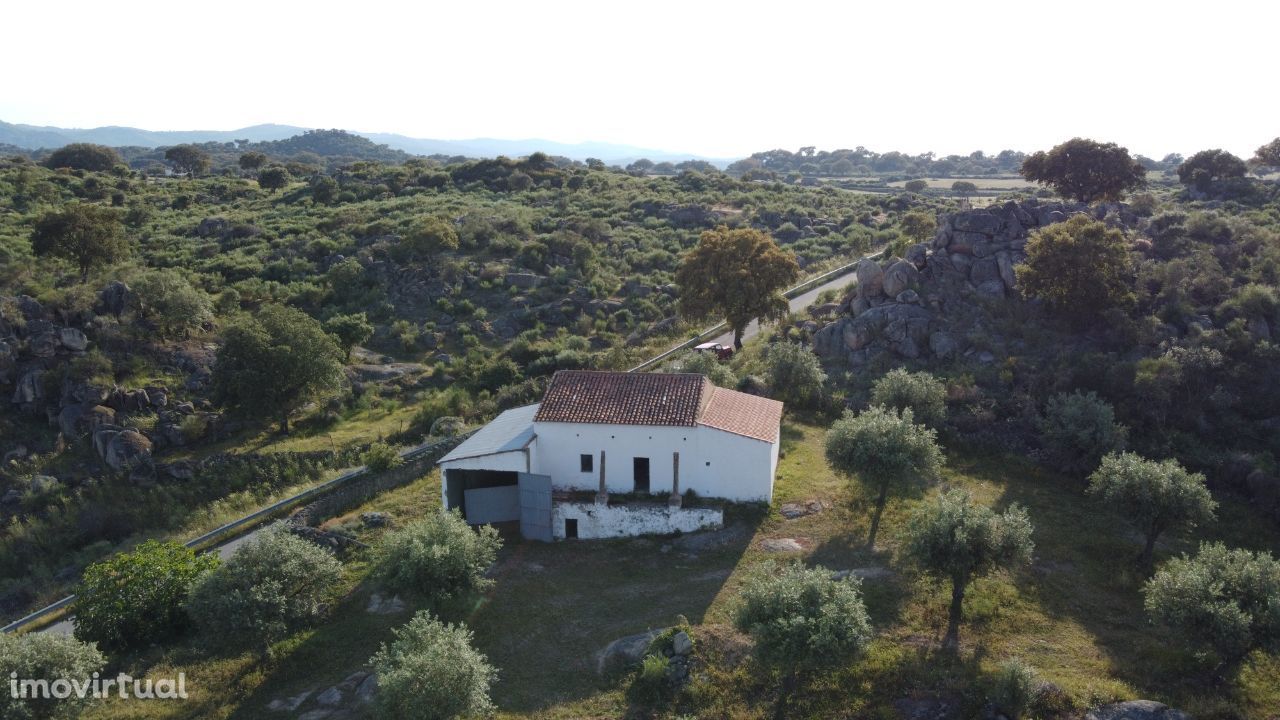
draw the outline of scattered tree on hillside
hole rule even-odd
[[[925,371],[912,373],[902,368],[897,368],[885,374],[874,383],[871,394],[871,404],[898,410],[911,410],[914,418],[931,427],[938,427],[946,420],[946,388],[942,381]]]
[[[267,190],[272,191],[284,188],[288,185],[292,178],[287,169],[281,166],[270,166],[260,171],[257,178],[260,187]]]
[[[63,168],[99,172],[108,172],[123,161],[118,152],[110,147],[89,143],[73,143],[55,150],[45,162],[46,166],[52,169]]]
[[[978,189],[976,184],[970,181],[958,180],[952,183],[951,188],[953,192],[962,196],[963,197],[967,197],[976,193]]]
[[[1191,647],[1201,652],[1203,658],[1216,661],[1219,670],[1225,672],[1237,666],[1253,651],[1280,652],[1280,568],[1280,562],[1269,553],[1228,548],[1220,543],[1202,545],[1196,556],[1183,555],[1166,562],[1144,586],[1145,607],[1149,617]]]
[[[173,164],[179,173],[185,173],[194,177],[207,171],[211,163],[210,156],[196,145],[184,144],[168,148],[164,154],[164,158]]]
[[[932,211],[923,209],[921,210],[914,210],[903,215],[901,222],[902,233],[913,241],[918,243],[932,240],[937,228],[937,219]]]
[[[1146,169],[1129,155],[1128,150],[1113,143],[1101,143],[1081,138],[1075,138],[1049,150],[1035,153],[1024,160],[1020,172],[1026,180],[1047,184],[1061,195],[1083,202],[1117,201],[1128,191],[1146,185]]]
[[[1075,215],[1067,221],[1034,230],[1026,244],[1026,261],[1016,267],[1018,286],[1026,296],[1046,302],[1050,309],[1078,328],[1097,321],[1109,308],[1129,308],[1136,300],[1133,290],[1133,267],[1123,233],[1084,215]]]
[[[964,594],[972,580],[1000,569],[1010,569],[1029,563],[1033,549],[1032,526],[1025,510],[1015,504],[1000,514],[985,506],[974,504],[970,495],[961,489],[941,494],[918,509],[909,521],[905,539],[905,556],[927,574],[951,581],[952,589],[949,617],[944,646],[954,648],[958,645],[959,627],[962,621]]]
[[[365,312],[351,314],[335,315],[326,320],[323,325],[325,331],[334,337],[345,352],[345,357],[349,360],[351,351],[355,346],[368,341],[374,332],[374,327],[368,320]]]
[[[796,407],[813,407],[821,401],[827,377],[818,358],[808,346],[787,342],[774,342],[766,348],[764,355],[765,378],[774,397]]]
[[[240,155],[238,162],[241,169],[251,171],[259,169],[267,162],[268,158],[263,152],[251,151]]]
[[[1178,180],[1185,185],[1192,186],[1201,191],[1207,190],[1214,181],[1245,176],[1248,169],[1244,161],[1230,153],[1220,149],[1212,149],[1198,152],[1189,158],[1177,168]]]
[[[489,697],[490,686],[496,681],[498,673],[488,662],[487,657],[474,648],[472,632],[464,626],[442,623],[426,611],[420,611],[405,625],[393,631],[394,638],[390,644],[384,643],[369,662],[377,676],[378,689],[375,699],[376,716],[409,720],[451,720],[464,717],[487,717],[495,709]]]
[[[189,626],[191,620],[182,607],[193,584],[201,574],[217,566],[217,555],[200,555],[178,543],[149,540],[129,553],[122,553],[86,568],[76,593],[75,612],[75,637],[111,650],[130,649],[165,640],[179,634]]]
[[[1188,472],[1174,460],[1154,461],[1145,459],[1133,453],[1112,453],[1103,458],[1100,466],[1090,477],[1088,492],[1109,505],[1145,536],[1145,543],[1138,560],[1143,567],[1150,567],[1156,540],[1166,530],[1180,526],[1192,527],[1213,520],[1216,505],[1201,474]]]
[[[312,178],[310,185],[312,197],[314,202],[325,205],[331,204],[337,200],[339,189],[339,185],[335,179],[327,175],[319,175]]]
[[[1044,415],[1038,421],[1041,440],[1057,470],[1080,478],[1098,467],[1102,458],[1109,453],[1124,450],[1127,431],[1125,427],[1116,422],[1113,407],[1092,392],[1084,393],[1077,391],[1069,394],[1063,393],[1054,396],[1048,401]]]
[[[811,569],[797,563],[778,568],[773,562],[765,562],[754,570],[744,584],[734,615],[734,626],[753,637],[755,657],[765,667],[783,674],[776,716],[783,716],[787,702],[803,681],[817,671],[846,666],[864,652],[872,639],[872,627],[861,596],[860,582],[855,576],[835,581],[829,571],[820,567]]]
[[[428,216],[418,219],[409,231],[403,236],[402,247],[412,256],[419,259],[432,257],[441,252],[457,250],[459,246],[459,238],[454,226],[445,219],[435,216]]]
[[[181,272],[168,268],[143,271],[132,279],[130,283],[140,302],[143,317],[148,321],[161,337],[172,338],[185,337],[213,320],[212,303],[207,293],[193,286]]]
[[[83,283],[92,268],[124,259],[129,253],[129,244],[124,235],[124,229],[118,212],[102,206],[84,203],[69,203],[62,210],[47,212],[38,219],[31,237],[32,249],[36,255],[57,257],[76,263]]]
[[[104,670],[106,658],[95,646],[55,632],[29,632],[24,634],[0,633],[0,680],[6,684],[0,695],[0,717],[4,720],[40,720],[78,716],[78,711],[86,705],[91,696],[83,698],[74,693],[65,698],[32,693],[27,697],[16,696],[7,685],[11,679],[42,681],[50,683],[60,679],[82,681]]]
[[[213,367],[213,395],[223,405],[258,417],[275,414],[279,419],[281,432],[288,432],[289,414],[313,398],[330,394],[337,390],[342,380],[343,352],[317,321],[297,309],[276,305],[266,305],[254,316],[241,319],[226,330]]]
[[[735,348],[742,348],[742,333],[752,320],[775,320],[785,316],[790,306],[780,292],[799,276],[799,267],[793,254],[782,250],[767,234],[755,229],[732,229],[722,226],[702,233],[698,245],[686,255],[676,275],[676,281],[680,289],[680,309],[687,317],[701,317],[713,314],[721,314],[733,331]]]
[[[873,407],[857,415],[849,413],[834,423],[826,435],[825,452],[828,463],[840,474],[856,479],[875,494],[874,513],[868,537],[868,548],[873,548],[881,517],[890,489],[895,486],[904,486],[935,478],[944,464],[943,454],[936,441],[936,431],[915,423],[911,409],[900,411],[880,407]]]
[[[929,187],[928,181],[921,179],[914,179],[912,180],[907,180],[903,188],[909,192],[916,193],[922,192]]]
[[[1280,136],[1270,142],[1259,147],[1256,151],[1251,163],[1264,167],[1275,168],[1280,167]]]
[[[336,594],[341,576],[341,564],[330,551],[280,528],[271,528],[257,535],[236,550],[227,562],[200,577],[192,588],[185,607],[209,645],[227,647],[254,645],[265,655],[271,644],[284,638],[291,632],[319,619]]]

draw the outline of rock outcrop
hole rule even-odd
[[[1030,232],[1082,213],[1124,227],[1137,224],[1137,219],[1123,204],[1107,204],[1091,207],[1077,203],[1008,202],[1001,206],[940,216],[933,242],[914,245],[886,266],[866,258],[855,268],[856,284],[853,292],[840,303],[841,316],[812,333],[813,350],[824,357],[844,357],[853,365],[865,364],[873,355],[887,352],[901,358],[955,358],[976,353],[967,340],[968,333],[983,323],[983,304],[1019,298],[1016,266],[1025,260],[1025,246]]]

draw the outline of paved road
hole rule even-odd
[[[824,291],[831,289],[842,289],[854,283],[856,279],[856,273],[851,272],[847,274],[829,281],[793,298],[788,302],[791,312],[799,312],[815,302],[818,296]],[[760,330],[759,323],[754,320],[744,331],[743,337],[744,341],[758,334]],[[732,345],[733,339],[733,332],[729,331],[720,336],[710,339],[709,342],[715,342],[727,345]]]

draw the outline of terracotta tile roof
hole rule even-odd
[[[559,371],[554,376],[534,419],[540,422],[558,422],[683,426],[702,425],[768,442],[777,442],[783,406],[781,402],[714,386],[704,376],[697,374],[607,372],[599,371]]]
[[[732,390],[711,386],[710,398],[699,420],[699,424],[728,432],[772,443],[778,441],[783,406],[782,402]]]
[[[704,389],[714,387],[700,374],[648,373],[563,370],[555,373],[535,418],[538,422],[563,422],[678,426],[694,426],[709,395]]]

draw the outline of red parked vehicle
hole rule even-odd
[[[719,343],[709,342],[695,346],[694,350],[700,352],[714,353],[719,360],[727,360],[734,352],[733,348]]]

